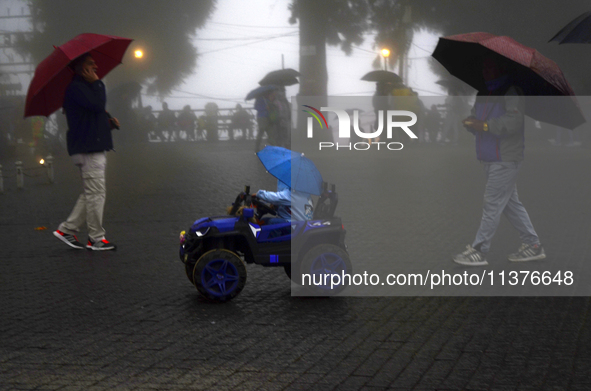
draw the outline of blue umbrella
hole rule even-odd
[[[269,173],[292,189],[300,192],[317,195],[321,195],[323,180],[320,173],[311,160],[305,157],[303,153],[295,152],[281,147],[271,146],[267,146],[256,154],[264,166]]]
[[[277,87],[273,85],[265,85],[260,87],[259,87],[249,92],[245,99],[246,100],[250,100],[255,98],[267,92],[277,89]]]

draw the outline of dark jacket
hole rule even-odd
[[[107,151],[113,149],[113,144],[109,120],[110,116],[106,111],[106,95],[104,83],[99,80],[93,83],[89,83],[77,74],[66,89],[63,106],[67,119],[69,129],[67,135],[67,143],[69,155],[81,153],[86,153]]]

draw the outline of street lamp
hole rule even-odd
[[[384,70],[387,70],[387,59],[390,55],[390,50],[386,48],[382,48],[384,49],[381,49],[381,54],[384,60]]]

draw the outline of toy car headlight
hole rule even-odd
[[[206,228],[202,228],[195,230],[195,233],[198,237],[205,236],[208,232],[210,228],[211,227],[204,227]]]

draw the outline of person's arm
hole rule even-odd
[[[521,95],[519,90],[515,87],[511,87],[505,96],[505,114],[499,117],[489,119],[485,121],[480,120],[471,116],[463,121],[463,125],[472,133],[476,131],[489,133],[497,137],[501,137],[513,134],[520,131],[523,127],[525,107],[525,98]]]
[[[288,189],[277,192],[275,192],[260,190],[256,193],[257,198],[261,199],[263,201],[270,203],[274,205],[291,205],[291,193]]]
[[[466,130],[473,134],[475,134],[476,130],[474,126],[472,125],[475,123],[476,117],[476,104],[478,101],[478,97],[477,95],[476,100],[470,111],[470,115],[462,121],[462,125],[464,126]],[[450,104],[448,103],[448,99],[446,99],[445,105],[447,110],[450,110]],[[477,129],[480,130],[482,129]]]
[[[120,124],[117,118],[113,117],[112,117],[110,113],[106,112],[109,119],[109,124],[112,130],[113,129],[120,129]]]

